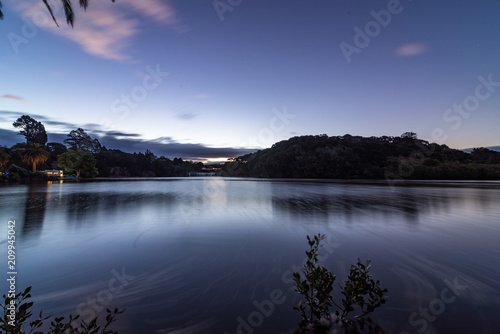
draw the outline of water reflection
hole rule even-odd
[[[419,328],[410,324],[407,318],[421,307],[427,307],[456,276],[471,287],[430,324],[428,329],[451,329],[450,318],[469,318],[474,323],[461,332],[481,327],[480,315],[500,312],[500,270],[498,266],[500,230],[500,192],[497,188],[453,187],[387,187],[376,185],[357,185],[215,178],[170,180],[73,183],[8,187],[0,195],[2,213],[23,221],[22,234],[40,237],[22,245],[22,269],[24,282],[34,286],[41,305],[54,314],[74,312],[80,303],[106,289],[113,270],[125,270],[136,278],[119,294],[115,295],[109,306],[129,309],[117,326],[119,333],[145,333],[177,331],[181,333],[235,333],[239,317],[246,319],[256,310],[254,302],[266,300],[274,289],[282,290],[286,299],[254,333],[293,333],[301,316],[291,308],[299,302],[297,296],[283,280],[283,274],[304,260],[305,234],[325,233],[339,246],[324,264],[337,272],[339,282],[345,278],[350,264],[359,257],[373,260],[374,275],[389,289],[390,301],[377,311],[374,318],[387,332],[416,332]]]
[[[65,208],[66,214],[66,219],[68,223],[77,222],[86,222],[96,218],[104,212],[118,212],[122,210],[127,211],[136,209],[141,210],[144,206],[168,208],[173,206],[181,200],[176,194],[154,193],[132,193],[128,194],[119,193],[83,192],[81,193],[74,193],[66,195],[61,204],[61,207]]]
[[[452,207],[463,206],[489,208],[495,203],[490,196],[482,193],[478,189],[426,188],[425,192],[418,191],[414,188],[408,187],[400,187],[393,190],[385,186],[374,187],[368,190],[358,186],[333,185],[328,186],[312,184],[304,187],[304,191],[297,193],[288,185],[277,184],[273,189],[272,205],[275,210],[303,220],[318,218],[325,221],[350,222],[355,222],[371,216],[383,216],[405,221],[409,224],[415,224],[419,222],[419,216],[440,212],[449,212]]]
[[[46,209],[47,202],[47,198],[50,193],[45,191],[47,188],[45,184],[29,184],[28,187],[24,207],[24,220],[21,231],[24,236],[35,235],[39,235],[40,231],[43,226]]]

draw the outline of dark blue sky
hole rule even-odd
[[[78,8],[75,29],[67,28],[61,18],[59,29],[51,22],[41,0],[19,1],[4,1],[5,20],[0,23],[0,110],[6,111],[0,120],[0,129],[12,130],[13,115],[20,113],[54,121],[45,126],[50,133],[68,134],[72,125],[82,126],[95,135],[123,133],[113,139],[135,140],[139,143],[195,144],[210,148],[262,148],[295,135],[313,134],[378,136],[383,135],[397,136],[406,131],[416,131],[421,138],[458,148],[498,145],[500,116],[500,40],[496,37],[500,30],[500,3],[496,1],[433,1],[429,0],[377,1],[272,1],[254,0],[188,1],[144,0],[92,1],[86,14]],[[200,152],[198,158],[209,157]]]

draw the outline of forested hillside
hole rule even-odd
[[[294,137],[277,143],[270,148],[229,160],[223,167],[224,175],[239,176],[282,178],[315,178],[368,179],[500,179],[500,153],[483,148],[475,149],[469,154],[446,146],[428,142],[417,138],[416,134],[410,132],[398,137],[365,137],[348,135],[331,137],[324,135]]]

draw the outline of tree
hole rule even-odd
[[[482,147],[478,148],[474,148],[471,153],[472,158],[475,162],[482,163],[499,164],[500,162],[500,152],[498,152]]]
[[[43,146],[37,143],[33,143],[35,144],[30,144],[26,146],[21,154],[21,158],[23,162],[30,164],[32,164],[32,171],[36,173],[36,164],[43,162],[45,162],[48,158],[48,153]]]
[[[78,130],[73,130],[69,133],[64,141],[72,150],[84,150],[89,151],[95,154],[101,151],[102,147],[98,139],[94,139],[89,135],[81,128],[76,129]]]
[[[339,310],[335,310],[336,324],[342,323],[348,334],[349,324],[371,313],[386,302],[388,290],[380,288],[380,281],[373,279],[369,272],[371,267],[370,260],[363,264],[359,258],[356,265],[351,265],[348,277],[343,286],[339,284],[343,296],[341,305],[335,302],[332,295],[333,287],[336,277],[333,273],[319,264],[318,256],[321,243],[326,236],[319,234],[313,238],[307,237],[310,250],[306,251],[307,259],[303,266],[303,272],[293,272],[293,278],[295,285],[294,290],[300,294],[305,299],[305,303],[300,302],[294,309],[300,311],[302,318],[301,325],[307,329],[298,333],[322,333],[327,331],[320,331],[321,318],[331,318],[330,307],[334,305]],[[349,319],[348,314],[358,310],[359,314]],[[370,333],[380,333],[380,331],[366,331]],[[356,330],[352,333],[361,333]],[[360,323],[362,329],[363,323]]]
[[[311,250],[306,251],[307,260],[304,266],[304,270],[302,275],[298,272],[293,272],[293,279],[295,283],[295,291],[301,294],[306,299],[305,306],[300,302],[294,309],[300,311],[304,321],[308,323],[313,323],[328,315],[333,302],[331,294],[336,277],[333,273],[329,271],[324,267],[320,266],[318,258],[321,241],[325,239],[325,235],[317,235],[312,239],[307,235],[307,239]]]
[[[0,148],[0,167],[6,165],[10,158],[10,156],[7,152],[5,148],[1,147]]]
[[[3,333],[15,334],[28,333],[34,333],[41,334],[40,328],[47,327],[50,320],[50,326],[46,333],[61,333],[84,334],[115,334],[119,333],[108,328],[116,319],[118,315],[123,313],[126,309],[120,310],[116,308],[113,310],[106,308],[107,314],[105,320],[105,324],[101,325],[97,316],[87,323],[83,320],[79,320],[79,315],[75,316],[71,314],[68,316],[68,320],[64,320],[64,317],[57,317],[50,319],[53,316],[44,316],[41,310],[37,318],[32,318],[33,312],[33,302],[29,301],[31,297],[31,285],[22,292],[11,293],[3,295],[0,305],[2,312],[0,316],[0,328]],[[12,320],[12,314],[16,315]],[[13,241],[8,241],[11,245]]]
[[[17,134],[25,136],[27,144],[32,144],[37,143],[43,145],[47,142],[47,135],[44,127],[42,123],[34,119],[27,115],[23,115],[16,120],[13,124],[14,127],[23,129]]]
[[[67,152],[68,148],[64,145],[56,142],[46,143],[46,148],[49,154],[49,157],[46,163],[46,164],[50,166],[50,169],[59,169],[57,161],[59,155],[63,154],[63,153]]]
[[[62,7],[63,7],[66,19],[67,24],[72,26],[73,28],[74,24],[75,17],[72,5],[70,0],[61,0]],[[46,6],[52,18],[57,26],[59,26],[56,19],[52,8],[48,2],[48,0],[42,0],[43,2]],[[86,10],[88,6],[88,0],[79,0],[80,7]],[[0,0],[0,19],[3,19],[2,4]],[[116,1],[114,0],[110,0],[114,3]]]
[[[417,139],[417,133],[413,132],[406,132],[401,135],[401,138],[415,140]]]
[[[80,150],[69,150],[58,157],[58,165],[67,171],[72,171],[76,172],[78,178],[83,173],[87,177],[93,177],[97,175],[98,171],[96,167],[96,160],[94,156],[91,152],[79,149]]]
[[[52,143],[47,143],[46,146],[47,151],[52,155],[56,156],[56,157],[64,153],[68,150],[66,146],[60,143],[54,142],[50,142]]]

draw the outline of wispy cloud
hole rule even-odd
[[[396,55],[401,56],[413,56],[424,53],[428,51],[428,47],[426,45],[418,43],[411,43],[413,44],[408,44],[398,47],[395,51]]]
[[[123,138],[117,138],[113,136],[103,136],[99,138],[100,142],[108,148],[116,148],[128,152],[144,152],[147,148],[157,155],[162,155],[170,158],[181,157],[184,159],[199,160],[204,160],[223,157],[235,157],[254,152],[257,150],[253,149],[238,148],[226,147],[209,147],[198,143],[188,144],[176,142],[175,140],[166,141],[165,138],[159,138],[152,140],[131,139]]]
[[[166,136],[162,136],[164,137],[160,137],[153,140],[151,141],[158,143],[165,144],[174,143],[175,141],[172,137]]]
[[[168,1],[154,0],[143,0],[139,1],[135,0],[120,0],[120,2],[128,5],[134,10],[138,12],[143,16],[151,18],[157,22],[161,24],[165,24],[171,26],[178,31],[182,32],[188,29],[183,25],[181,20],[178,16],[172,5]]]
[[[15,100],[21,102],[27,102],[29,101],[24,98],[19,96],[8,94],[4,94],[6,95],[1,95],[0,98],[9,99]]]
[[[188,112],[184,112],[176,115],[177,118],[181,120],[188,120],[193,119],[198,116],[194,113]]]
[[[140,23],[138,15],[162,25],[167,25],[179,31],[183,30],[182,22],[169,2],[160,0],[121,0],[114,4],[109,1],[99,1],[91,2],[86,13],[78,9],[78,5],[74,4],[76,15],[74,30],[64,24],[63,10],[60,1],[49,1],[53,7],[55,15],[61,27],[56,27],[42,1],[36,0],[19,2],[15,8],[24,16],[39,27],[70,40],[77,44],[86,52],[92,55],[107,59],[122,61],[131,60],[130,56],[126,52],[128,47],[132,44],[133,37],[140,32]]]
[[[197,99],[204,99],[209,97],[209,94],[203,93],[199,93],[201,94],[197,94],[193,96]]]
[[[141,137],[141,135],[136,133],[130,133],[115,131],[101,131],[97,133],[101,133],[107,136],[111,136],[119,138],[137,138]]]

